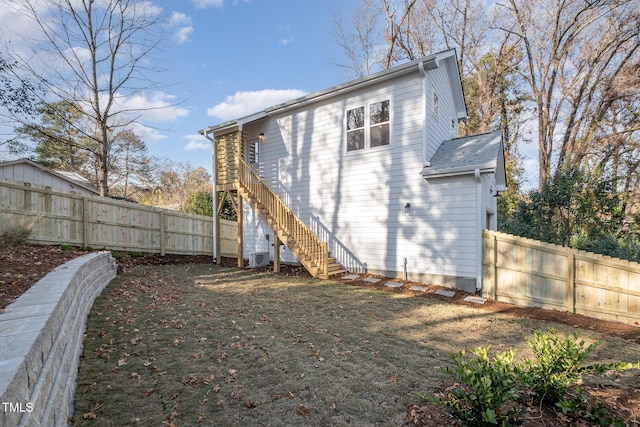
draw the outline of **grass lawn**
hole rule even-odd
[[[103,292],[90,312],[75,401],[74,425],[107,426],[217,425],[224,426],[401,426],[409,404],[418,401],[417,391],[432,391],[451,381],[439,368],[451,364],[450,353],[491,345],[492,353],[514,347],[521,356],[530,356],[524,337],[552,326],[565,335],[574,332],[572,327],[509,316],[433,300],[324,281],[276,276],[198,264],[138,267],[118,276]],[[602,338],[603,342],[589,361],[639,360],[640,344],[583,331],[581,337],[588,341]],[[609,379],[623,383],[635,380],[633,374],[623,373]]]

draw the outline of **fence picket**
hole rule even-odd
[[[485,230],[483,234],[485,252],[490,250],[494,256],[484,256],[483,282],[488,284],[489,280],[493,280],[493,285],[484,290],[486,296],[522,305],[564,309],[571,312],[598,318],[633,323],[640,321],[640,264],[600,255],[544,243],[507,234]]]
[[[32,217],[35,221],[30,238],[34,242],[48,244],[68,244],[99,248],[103,247],[116,250],[180,254],[204,254],[208,255],[213,253],[213,218],[209,217],[168,210],[162,210],[124,201],[117,201],[109,198],[81,196],[73,192],[54,191],[49,188],[6,180],[0,180],[0,214],[3,218],[0,222],[0,233],[13,222]]]

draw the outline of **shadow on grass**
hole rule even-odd
[[[89,318],[75,402],[74,425],[212,425],[309,426],[401,425],[408,405],[416,399],[416,392],[433,390],[448,380],[440,368],[450,364],[450,353],[487,344],[500,351],[511,347],[525,349],[524,337],[550,325],[540,320],[518,319],[473,308],[324,281],[284,277],[206,265],[139,267],[115,279],[96,301]],[[640,346],[619,343],[605,338],[616,357],[624,358],[624,354],[638,354]],[[572,328],[554,325],[562,332]]]

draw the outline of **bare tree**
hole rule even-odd
[[[611,92],[625,67],[638,59],[640,27],[638,17],[637,2],[600,0],[586,2],[581,0],[549,1],[540,3],[523,0],[510,0],[504,7],[504,24],[501,29],[517,37],[522,48],[526,70],[524,74],[536,111],[539,158],[539,188],[543,187],[549,177],[556,154],[559,164],[566,162],[581,163],[593,141],[594,132],[620,93]]]
[[[405,36],[412,12],[418,0],[403,0],[401,6],[390,0],[361,0],[359,9],[355,11],[346,25],[341,14],[336,14],[334,18],[334,39],[341,48],[348,60],[347,64],[336,64],[352,72],[351,77],[361,77],[382,69],[387,69],[405,58],[406,53],[398,51],[402,44],[407,42]],[[384,16],[384,25],[380,21],[379,16]]]
[[[148,155],[147,148],[143,141],[132,130],[123,130],[109,138],[112,142],[112,152],[110,156],[110,187],[114,193],[117,192],[119,196],[128,199],[133,199],[137,194],[148,191],[152,184],[152,177],[154,168],[158,166],[158,161]]]
[[[112,141],[110,137],[138,120],[143,110],[137,107],[127,108],[126,97],[153,87],[150,75],[155,70],[148,65],[150,57],[162,39],[157,31],[163,18],[159,9],[144,1],[127,0],[1,0],[4,6],[12,8],[30,20],[37,30],[32,40],[32,51],[38,51],[37,57],[27,58],[20,52],[13,52],[13,56],[19,58],[22,65],[47,89],[50,102],[64,100],[75,103],[81,108],[87,119],[79,122],[88,125],[78,130],[83,136],[92,140],[96,158],[95,165],[101,195],[107,195],[109,191],[110,158]]]
[[[376,68],[379,61],[376,58],[375,46],[378,41],[377,32],[377,11],[374,4],[375,0],[363,0],[359,11],[355,14],[345,23],[341,13],[334,14],[333,36],[334,40],[342,50],[349,63],[337,63],[338,66],[345,69],[349,72],[350,77],[362,77],[368,75]]]

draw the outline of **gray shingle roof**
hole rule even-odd
[[[490,170],[495,171],[500,166],[500,162],[504,162],[502,150],[502,132],[493,132],[484,134],[476,135],[445,141],[441,144],[431,160],[431,164],[423,169],[422,175],[426,177],[432,177],[477,170],[485,171]]]

